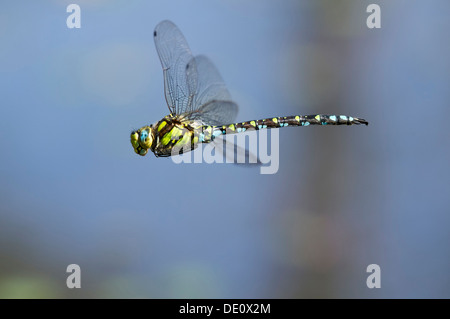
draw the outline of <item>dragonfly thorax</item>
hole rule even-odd
[[[194,138],[196,128],[202,125],[196,122],[183,119],[183,116],[175,116],[171,114],[161,120],[153,126],[155,140],[152,149],[156,157],[165,157],[180,154],[184,152],[190,151],[196,148],[196,142],[199,140]]]

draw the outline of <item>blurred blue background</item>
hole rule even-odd
[[[449,129],[450,45],[448,38],[450,1],[364,1],[360,0],[258,1],[75,1],[81,8],[81,29],[66,28],[66,6],[74,1],[3,1],[0,6],[0,298],[304,298],[381,298],[450,297]],[[289,128],[280,130],[280,168],[276,175],[260,175],[258,170],[221,164],[174,164],[170,159],[136,156],[129,142],[130,130],[155,122],[168,113],[163,93],[163,78],[152,35],[156,23],[169,18],[182,30],[194,54],[205,54],[212,59],[220,71],[235,101],[240,105],[239,121],[298,114],[331,113],[358,116],[369,120],[370,126]],[[66,266],[73,263],[81,265],[82,289],[66,288]],[[368,29],[366,8],[371,2],[381,5],[382,29]],[[366,288],[366,266],[375,263],[381,266],[381,289]]]

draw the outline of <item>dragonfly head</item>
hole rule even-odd
[[[151,126],[145,126],[135,131],[131,132],[131,136],[130,136],[132,147],[133,145],[134,150],[138,155],[145,156],[152,145],[154,137],[154,134]]]

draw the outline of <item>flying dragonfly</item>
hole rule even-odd
[[[193,150],[203,143],[213,142],[215,138],[228,134],[240,133],[250,130],[258,130],[294,126],[325,125],[368,125],[367,121],[361,118],[343,115],[300,115],[277,117],[241,122],[234,122],[238,111],[238,105],[233,102],[221,76],[212,62],[204,55],[193,56],[186,40],[181,32],[173,22],[167,20],[159,23],[156,27],[153,34],[156,48],[163,68],[165,98],[169,109],[170,114],[153,124],[145,126],[131,133],[131,143],[136,153],[144,157],[150,149],[157,157],[166,157]]]

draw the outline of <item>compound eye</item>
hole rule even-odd
[[[141,132],[140,139],[142,143],[145,143],[149,135],[149,132],[146,130],[145,130]]]
[[[150,129],[147,128],[147,129],[141,131],[140,134],[140,142],[139,140],[140,145],[144,148],[150,148],[153,140],[151,135],[150,134]]]

